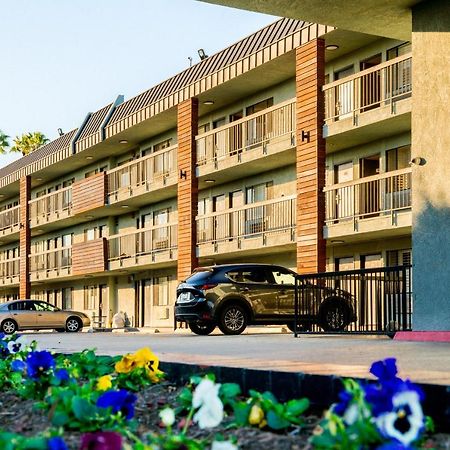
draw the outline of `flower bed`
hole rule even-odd
[[[339,403],[332,405],[320,419],[309,412],[309,401],[305,398],[279,402],[272,393],[251,391],[244,397],[238,384],[220,383],[211,375],[193,376],[187,385],[180,388],[166,379],[160,370],[158,358],[148,348],[120,357],[98,356],[91,350],[71,355],[52,355],[49,351],[37,349],[36,343],[17,336],[0,336],[0,384],[2,391],[0,418],[0,449],[58,450],[66,448],[88,450],[178,450],[293,449],[372,449],[386,450],[426,448],[450,448],[450,438],[446,435],[433,435],[433,422],[422,413],[423,393],[416,385],[398,377],[394,359],[375,362],[370,369],[379,381],[365,384],[349,379],[345,380]]]

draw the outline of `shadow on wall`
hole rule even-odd
[[[427,202],[418,214],[414,214],[412,231],[413,253],[413,290],[414,294],[413,313],[413,330],[450,330],[450,207],[437,208]]]

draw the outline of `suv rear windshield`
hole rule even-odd
[[[187,278],[186,283],[188,283],[194,285],[199,285],[204,284],[204,282],[208,280],[213,274],[213,270],[204,270],[193,273],[190,277]]]

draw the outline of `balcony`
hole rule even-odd
[[[328,84],[323,87],[325,99],[325,118],[324,135],[327,139],[327,147],[332,151],[352,146],[384,136],[388,134],[396,134],[410,129],[411,98],[412,92],[412,58],[409,54],[391,60],[337,81]],[[342,136],[350,131],[354,131],[348,136]]]
[[[72,186],[70,186],[29,201],[30,217],[30,226],[33,227],[38,226],[70,217],[72,214]]]
[[[220,212],[206,215],[197,218],[197,242],[200,257],[209,255],[259,249],[262,250],[275,247],[291,246],[295,241],[296,213],[296,197],[292,196],[281,199],[261,202],[239,208],[231,209],[225,212]]]
[[[8,236],[14,233],[19,233],[19,223],[20,209],[19,205],[14,207],[0,212],[0,237]]]
[[[20,262],[20,258],[11,259],[0,261],[0,286],[9,286],[19,284]]]
[[[387,231],[391,237],[396,231],[403,235],[410,230],[412,221],[411,214],[411,200],[412,184],[411,169],[407,168],[330,186],[324,189],[326,198],[326,215],[324,235],[327,239],[332,239],[337,237],[361,235],[363,233],[374,233],[382,237]]]
[[[30,280],[35,281],[48,279],[65,277],[71,275],[72,261],[72,247],[63,247],[56,249],[48,250],[43,252],[30,255]]]
[[[148,155],[115,168],[107,172],[107,195],[108,203],[111,204],[139,196],[150,192],[154,193],[170,185],[176,185],[177,181],[177,146],[173,146],[160,152]]]
[[[177,260],[177,224],[169,224],[162,226],[156,226],[151,228],[141,229],[130,233],[117,235],[109,237],[109,253],[108,257],[109,265],[109,270],[159,264],[165,263]]]
[[[295,98],[285,102],[200,135],[196,136],[197,154],[197,175],[201,176],[220,171],[229,170],[239,176],[239,170],[248,175],[248,170],[252,170],[252,165],[247,164],[261,158],[268,158],[267,162],[275,167],[295,162],[294,152],[288,155],[282,153],[295,147]]]

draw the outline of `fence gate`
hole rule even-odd
[[[298,275],[296,279],[295,298],[295,337],[299,333],[305,332],[312,333],[337,333],[392,334],[398,331],[407,331],[412,329],[412,289],[411,268],[410,264],[401,266],[376,268],[302,275]]]

